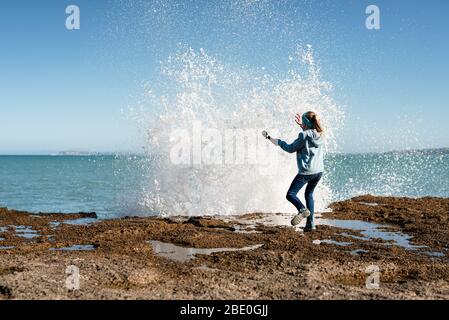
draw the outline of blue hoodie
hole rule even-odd
[[[296,140],[292,144],[288,144],[280,139],[277,144],[285,151],[289,153],[297,152],[297,163],[299,171],[299,174],[306,175],[310,175],[324,172],[324,140],[318,132],[312,128],[301,132]]]

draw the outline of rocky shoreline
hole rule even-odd
[[[333,204],[330,212],[320,213],[317,231],[309,233],[288,226],[289,216],[256,213],[237,217],[200,217],[146,218],[132,217],[110,220],[97,220],[94,213],[64,214],[34,214],[0,208],[0,299],[278,299],[449,299],[449,199],[425,198],[420,199],[362,196]],[[79,289],[70,286],[74,268],[79,272]]]

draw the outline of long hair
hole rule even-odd
[[[310,120],[313,126],[311,129],[315,129],[318,133],[324,133],[324,128],[321,124],[319,116],[314,112],[310,111],[306,113],[306,117]]]

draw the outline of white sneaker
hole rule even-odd
[[[298,215],[294,216],[292,220],[291,219],[291,223],[294,227],[295,226],[301,223],[302,220],[310,216],[311,213],[310,212],[308,209],[305,208],[299,211]]]

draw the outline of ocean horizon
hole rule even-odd
[[[61,151],[51,152],[47,151],[39,152],[0,152],[0,156],[145,156],[145,152],[125,151],[86,151],[74,150],[72,151]],[[370,154],[380,154],[399,153],[422,152],[449,153],[449,147],[434,147],[430,148],[420,148],[398,149],[394,149],[386,151],[342,151],[330,152],[327,154],[334,155],[347,155]]]

